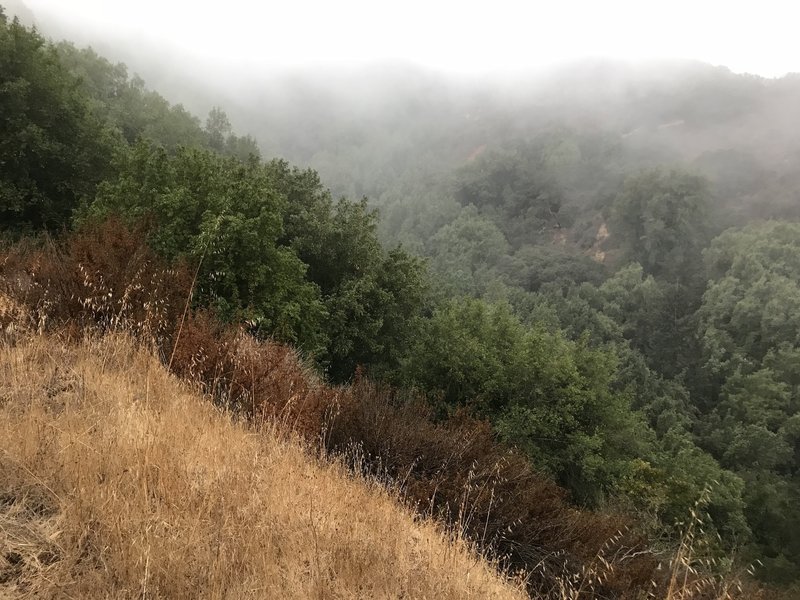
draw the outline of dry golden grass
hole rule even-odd
[[[283,439],[272,431],[254,432],[213,407],[167,373],[157,360],[123,336],[109,335],[70,346],[46,337],[30,338],[0,346],[0,598],[525,598],[525,594],[474,553],[463,540],[449,540],[437,524],[417,519],[378,484],[351,477],[343,467],[312,457],[300,442]]]
[[[30,327],[30,320],[24,308],[19,304],[4,294],[0,293],[0,340],[9,340],[17,337],[29,331]]]

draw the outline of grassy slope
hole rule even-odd
[[[0,343],[0,598],[524,598],[524,594],[503,580],[461,540],[448,540],[434,523],[418,521],[377,484],[351,478],[341,467],[313,459],[299,443],[282,439],[273,431],[256,434],[221,413],[166,373],[158,361],[123,337],[109,336],[70,346],[47,337],[30,338],[13,345]]]

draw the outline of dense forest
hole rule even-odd
[[[704,534],[720,569],[752,565],[757,579],[791,589],[800,577],[800,189],[800,76],[769,80],[695,63],[577,65],[539,76],[530,85],[443,79],[431,72],[400,67],[315,79],[313,74],[253,84],[236,99],[208,87],[204,97],[229,107],[209,106],[205,121],[147,87],[143,79],[89,49],[47,40],[36,31],[0,14],[0,225],[5,245],[85,231],[112,217],[142,232],[154,253],[171,264],[189,264],[197,282],[192,301],[257,336],[293,344],[322,378],[336,385],[366,377],[426,398],[434,423],[466,412],[491,424],[492,438],[517,449],[583,508],[632,515],[640,532],[668,548],[699,503],[706,517]],[[248,135],[236,133],[230,122],[243,123]]]

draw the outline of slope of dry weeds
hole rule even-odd
[[[267,430],[256,435],[170,376],[156,359],[123,336],[109,335],[71,345],[43,336],[0,345],[0,598],[525,598],[524,592],[499,576],[461,540],[449,540],[435,524],[417,519],[378,484],[349,476],[343,467],[311,457],[307,448]]]

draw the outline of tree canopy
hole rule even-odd
[[[67,225],[72,212],[82,199],[91,198],[97,185],[108,173],[117,145],[115,135],[93,111],[90,100],[81,90],[79,82],[62,63],[56,51],[36,31],[25,28],[16,19],[11,22],[0,12],[0,160],[0,227],[5,230],[59,230]]]

